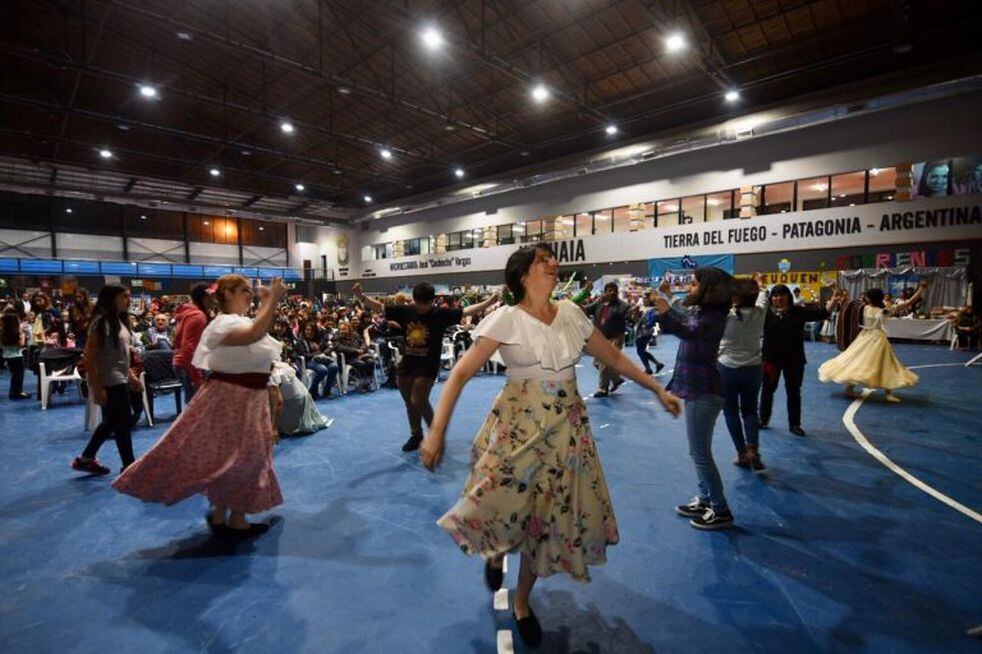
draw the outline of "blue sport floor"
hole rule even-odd
[[[0,424],[5,446],[0,468],[0,639],[4,652],[497,652],[499,631],[513,629],[508,612],[496,610],[482,582],[482,563],[463,555],[434,522],[454,501],[465,479],[470,441],[504,379],[479,375],[466,389],[452,425],[444,467],[432,475],[399,450],[407,435],[401,400],[389,390],[320,402],[335,426],[310,437],[281,441],[275,463],[287,502],[269,515],[276,523],[268,535],[232,550],[208,538],[201,497],[168,509],[113,492],[109,478],[82,477],[67,467],[87,439],[81,428],[83,408],[70,391],[42,413],[36,402],[6,401],[7,375],[0,376]],[[727,532],[696,532],[672,508],[692,495],[695,483],[682,422],[672,420],[637,386],[629,383],[610,399],[587,401],[622,537],[588,585],[557,577],[540,580],[532,601],[546,633],[541,652],[858,652],[982,652],[982,642],[965,634],[982,621],[982,524],[933,498],[886,468],[859,446],[841,422],[849,403],[838,388],[817,383],[816,366],[834,353],[834,346],[809,343],[804,402],[805,439],[787,433],[782,390],[778,395],[772,429],[761,434],[767,473],[757,476],[732,466],[733,449],[722,420],[717,423],[715,453],[739,527]],[[922,380],[896,407],[873,396],[857,412],[856,425],[875,447],[924,483],[976,511],[982,510],[982,366],[959,367],[969,356],[934,346],[900,345],[897,354],[909,365],[950,364],[917,370]],[[147,450],[168,424],[134,432],[137,455]],[[587,359],[578,372],[582,394],[595,391],[596,373]],[[677,341],[668,338],[653,352],[664,361],[673,361]],[[120,462],[111,441],[99,456],[116,470]],[[510,556],[506,585],[514,587],[517,558]],[[165,416],[174,406],[164,397],[158,411]]]

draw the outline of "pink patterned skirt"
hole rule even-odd
[[[198,391],[177,419],[154,446],[113,482],[115,490],[149,501],[171,505],[197,494],[204,494],[212,505],[243,513],[259,513],[280,504],[283,500],[272,463],[272,439],[268,396],[266,391],[247,388],[226,381],[209,380]]]

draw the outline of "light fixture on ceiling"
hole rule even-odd
[[[877,176],[879,172],[879,169],[875,168],[873,168],[869,170],[871,176]]]
[[[380,148],[379,154],[383,159],[388,160],[392,159],[393,155],[391,151],[387,148]]]
[[[209,221],[206,220],[204,221],[203,222],[204,225],[208,225],[210,224]]]
[[[614,124],[608,124],[605,129],[606,134],[612,136],[618,134],[619,128]]]
[[[823,184],[814,184],[812,188],[820,192],[823,192],[827,190],[827,186]]]
[[[305,185],[301,183],[296,183],[295,186],[296,191],[301,192],[305,191]]]
[[[420,34],[420,38],[424,46],[431,51],[435,51],[441,48],[445,42],[444,38],[440,31],[435,26],[427,26]]]
[[[217,177],[221,174],[219,169],[215,168],[211,168],[208,173],[213,177]]]
[[[188,41],[192,40],[192,36],[189,32],[180,31],[176,33],[176,37],[180,40],[184,41]]]
[[[153,86],[145,84],[139,85],[139,91],[142,97],[149,99],[154,99],[158,97],[158,93],[157,89]]]
[[[893,200],[893,196],[886,196],[885,199],[888,200]]]
[[[686,40],[682,33],[678,32],[674,32],[665,37],[664,44],[667,51],[671,53],[675,53],[684,49],[687,45]]]
[[[731,103],[737,102],[740,98],[740,92],[734,89],[731,89],[725,92],[724,98],[726,102]]]
[[[66,214],[72,214],[73,212],[74,211],[70,208],[66,208],[65,211]]]
[[[106,159],[110,159],[113,155],[112,151],[104,148],[99,150],[99,154],[101,158]]]
[[[367,203],[372,203],[373,200],[371,196],[369,195],[364,195],[363,198],[364,202]]]
[[[531,98],[537,103],[541,104],[548,100],[551,94],[549,89],[543,84],[539,83],[534,86],[531,91]]]
[[[287,134],[291,134],[294,133],[295,127],[288,121],[283,121],[280,125],[281,131]]]
[[[259,231],[264,231],[264,227],[262,226],[258,227]]]
[[[141,220],[146,220],[147,218],[148,217],[144,214],[141,214],[140,217]]]
[[[462,179],[465,175],[465,171],[462,168],[458,167],[454,170],[454,174],[458,179]]]
[[[337,89],[339,94],[344,95],[348,95],[351,93],[351,89],[347,87],[342,86]]]

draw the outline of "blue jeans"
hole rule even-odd
[[[326,377],[327,381],[326,388],[329,390],[335,382],[339,371],[338,365],[331,361],[324,361],[312,360],[307,362],[306,367],[314,373],[309,391],[313,397],[317,397],[321,383]]]
[[[185,400],[185,404],[189,403],[194,395],[196,390],[191,381],[190,373],[186,368],[179,366],[174,366],[175,373],[179,381],[181,382]]]
[[[738,454],[742,453],[746,445],[757,447],[759,442],[758,398],[762,377],[760,365],[731,368],[718,363],[718,369],[723,381],[725,402],[723,408],[724,417],[730,434]]]
[[[704,502],[708,502],[716,511],[721,512],[729,510],[724,494],[722,482],[712,454],[712,441],[714,426],[724,402],[724,397],[706,394],[695,399],[685,401],[685,419],[690,455],[695,467],[698,479],[699,496]]]

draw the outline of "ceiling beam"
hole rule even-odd
[[[126,193],[130,193],[138,182],[138,178],[134,177],[128,181],[124,187],[123,192]]]
[[[253,196],[244,202],[242,206],[245,207],[250,207],[263,198],[265,196],[257,194]]]
[[[203,186],[198,186],[192,190],[186,197],[187,200],[194,200],[205,190]]]

